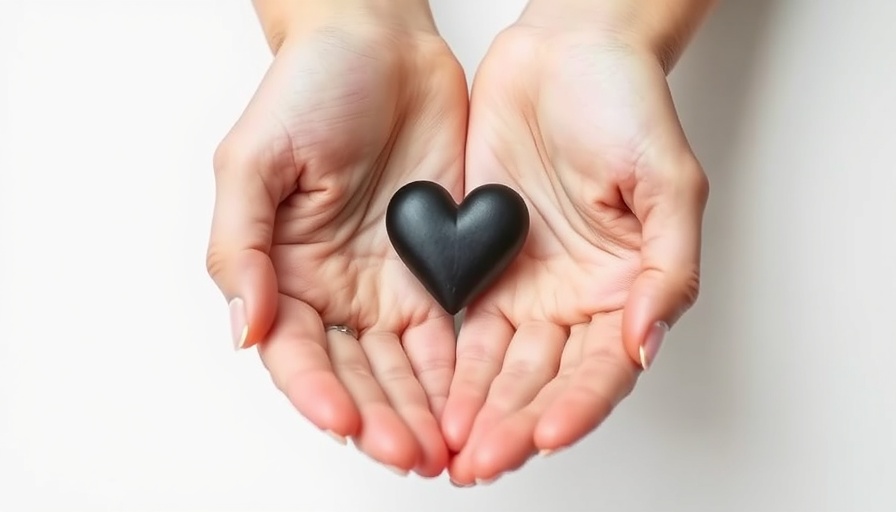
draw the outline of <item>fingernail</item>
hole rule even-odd
[[[386,468],[400,476],[406,476],[409,474],[409,470],[403,469],[398,467],[386,465]]]
[[[555,449],[543,449],[539,451],[539,455],[543,457],[547,457],[555,453]]]
[[[229,304],[229,309],[233,341],[235,350],[239,350],[243,348],[246,342],[248,331],[245,306],[244,301],[238,297],[231,300]]]
[[[497,475],[497,476],[487,479],[476,479],[476,485],[482,485],[484,486],[489,485],[493,483],[499,479],[501,475]]]
[[[669,331],[669,327],[666,323],[661,321],[656,323],[649,331],[642,346],[640,347],[639,352],[642,368],[646,371],[654,362],[666,335]]]
[[[466,484],[459,483],[452,479],[450,479],[450,482],[452,486],[460,488],[467,488],[472,487],[476,485],[475,482],[473,482]]]
[[[340,435],[330,430],[325,430],[324,432],[338,443],[341,445],[345,445],[347,444],[347,440],[345,436]]]

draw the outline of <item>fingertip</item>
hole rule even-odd
[[[291,382],[284,391],[291,404],[305,417],[318,428],[346,438],[357,435],[361,428],[361,418],[356,406],[347,391],[332,373],[321,373],[309,375]]]
[[[421,459],[414,468],[415,472],[422,477],[427,478],[433,478],[437,477],[443,473],[447,467],[449,460],[448,451],[441,439],[438,444],[431,444],[429,449],[424,449]],[[434,451],[431,447],[437,447]]]
[[[626,353],[632,362],[643,369],[643,365],[641,360],[642,344],[645,337],[647,326],[650,322],[648,319],[653,315],[650,310],[649,305],[649,299],[638,293],[639,288],[636,283],[623,310],[622,331],[622,339],[624,348]]]
[[[646,270],[636,279],[623,312],[623,342],[626,352],[634,363],[644,371],[649,365],[645,346],[652,327],[660,323],[667,326],[672,324],[676,318],[672,311],[676,308],[667,290],[662,271],[657,270]]]
[[[576,404],[578,410],[572,413],[569,409],[571,404],[561,401],[549,408],[536,424],[533,434],[533,443],[539,452],[545,451],[552,452],[562,449],[574,443],[582,436],[588,433],[600,423],[602,412],[589,407],[585,404]]]
[[[693,285],[673,279],[658,270],[646,270],[636,279],[623,312],[623,342],[626,352],[635,364],[643,370],[647,370],[655,358],[668,331],[696,300],[691,290]]]
[[[472,424],[472,419],[475,414],[474,407],[464,407],[463,403],[450,396],[444,408],[440,423],[443,436],[449,449],[454,452],[460,452],[462,449],[468,437]]]
[[[452,484],[458,487],[468,487],[476,484],[476,477],[471,462],[471,452],[470,448],[466,448],[452,457],[448,464],[448,473]]]
[[[539,450],[553,451],[573,444],[593,431],[610,416],[617,404],[631,392],[635,385],[637,366],[626,362],[621,364],[598,358],[593,358],[584,361],[563,393],[542,414],[533,430],[533,440]]]
[[[554,451],[565,447],[568,441],[568,436],[562,436],[563,425],[556,422],[549,416],[545,416],[536,426],[533,436],[533,441],[536,447],[540,451]]]
[[[246,349],[256,345],[268,335],[277,313],[278,298],[277,294],[278,286],[275,270],[271,261],[267,254],[256,250],[247,250],[241,252],[234,264],[235,281],[234,296],[231,300],[231,322],[236,350]],[[234,311],[234,303],[243,308],[243,325],[239,326],[239,313]]]
[[[364,412],[364,420],[361,431],[353,439],[359,449],[377,461],[388,466],[405,471],[411,471],[416,467],[421,458],[421,454],[417,442],[412,433],[394,411],[387,406],[371,405]]]
[[[515,418],[510,418],[497,426],[477,444],[473,452],[472,463],[477,480],[491,480],[501,476],[502,474],[520,467],[528,461],[536,452],[531,429],[523,428],[515,422]]]
[[[417,426],[415,430],[420,449],[419,459],[413,470],[420,476],[426,478],[432,478],[441,474],[445,469],[448,463],[449,453],[438,424],[430,413],[421,412],[406,419],[406,424]]]
[[[548,411],[536,426],[533,436],[533,442],[538,452],[550,453],[567,448],[575,443],[599,426],[602,421],[607,416],[609,412],[593,409],[589,412],[570,414],[563,411],[564,405],[555,407]]]

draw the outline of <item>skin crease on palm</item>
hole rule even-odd
[[[501,32],[478,69],[470,99],[462,68],[429,21],[411,28],[390,18],[348,8],[323,23],[291,32],[276,45],[275,59],[246,110],[218,148],[215,159],[217,196],[208,259],[209,271],[228,299],[245,298],[248,324],[242,332],[242,348],[255,344],[276,386],[315,426],[340,438],[349,437],[363,453],[402,473],[412,470],[428,478],[447,471],[458,486],[493,479],[524,464],[536,453],[569,447],[596,428],[632,390],[642,369],[638,348],[652,320],[674,321],[697,299],[700,223],[708,192],[705,178],[682,132],[665,79],[669,66],[651,49],[592,30],[560,30],[522,21]],[[432,180],[447,188],[457,201],[479,185],[502,182],[520,192],[528,204],[532,227],[522,253],[497,283],[469,306],[457,340],[453,323],[394,254],[385,231],[384,216],[389,199],[400,186],[414,180]],[[681,269],[674,299],[659,277],[669,266]],[[347,325],[359,331],[359,340],[324,328],[328,325]],[[331,0],[335,6],[390,5],[372,0]],[[256,0],[256,4],[278,5],[277,0]],[[418,0],[393,0],[409,7]]]

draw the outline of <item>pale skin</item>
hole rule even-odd
[[[351,438],[360,450],[397,472],[436,476],[446,469],[457,486],[490,480],[525,463],[532,455],[568,447],[593,430],[633,388],[640,373],[653,362],[665,331],[695,302],[699,286],[700,232],[709,186],[679,124],[665,78],[713,2],[706,0],[532,0],[518,21],[496,39],[476,74],[470,101],[462,69],[438,33],[426,2],[419,0],[256,0],[255,5],[275,58],[255,97],[220,146],[215,158],[217,199],[209,249],[209,270],[230,304],[237,347],[256,346],[276,385],[309,421],[340,439]],[[457,199],[484,183],[505,183],[522,194],[533,222],[522,254],[498,283],[471,305],[456,340],[452,322],[399,261],[388,241],[382,217],[391,194],[403,183],[421,179],[439,182]],[[323,327],[334,323],[358,329],[359,339]]]

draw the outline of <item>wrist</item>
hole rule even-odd
[[[435,23],[427,0],[253,0],[253,4],[270,47],[276,53],[284,40],[294,36],[309,32],[328,24],[336,24],[345,25],[352,22],[362,22],[370,26],[376,26],[410,32],[436,33]]]
[[[697,29],[718,0],[530,0],[520,19],[521,23],[564,33],[574,32],[598,39],[605,39],[609,42],[620,43],[651,53],[669,69],[675,63]]]

